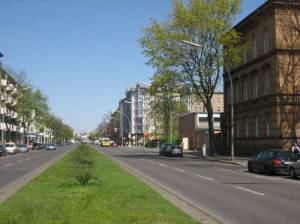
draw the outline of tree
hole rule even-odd
[[[148,63],[154,67],[159,74],[173,74],[179,84],[190,86],[192,90],[199,98],[203,102],[208,114],[208,121],[210,141],[210,153],[214,155],[214,148],[213,137],[214,133],[213,118],[212,98],[216,89],[221,82],[224,63],[224,58],[227,58],[226,63],[230,64],[240,60],[241,49],[237,47],[240,40],[239,35],[232,28],[232,21],[234,17],[238,12],[240,8],[240,0],[192,0],[186,5],[181,1],[175,0],[173,9],[166,22],[159,23],[153,20],[150,26],[146,28],[140,42],[144,50],[144,54],[149,58]],[[186,44],[182,40],[187,40],[199,44],[205,48],[197,48]]]
[[[64,123],[61,119],[52,114],[48,114],[46,121],[46,126],[53,130],[53,133],[55,141],[56,142],[58,143],[70,140],[74,137],[74,132],[72,128],[68,125]]]
[[[169,139],[169,142],[174,141],[172,136],[176,136],[174,139],[178,139],[179,134],[177,130],[178,130],[178,116],[179,114],[187,111],[186,105],[183,104],[180,100],[180,96],[181,92],[179,88],[178,88],[176,84],[176,80],[173,74],[168,73],[168,74],[159,75],[157,74],[153,76],[151,85],[150,92],[154,99],[150,105],[152,113],[150,113],[150,117],[154,120],[156,126],[158,122],[162,128],[162,139]]]
[[[47,116],[49,113],[49,108],[47,102],[47,97],[45,97],[39,89],[35,90],[32,89],[32,87],[27,87],[27,89],[22,90],[21,88],[19,91],[18,96],[18,100],[15,108],[21,120],[23,126],[25,130],[25,133],[27,133],[30,127],[33,123],[38,126],[41,127],[45,125],[46,123]]]

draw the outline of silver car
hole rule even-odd
[[[290,164],[289,165],[288,170],[288,174],[289,174],[291,178],[295,179],[299,178],[297,177],[300,176],[300,160],[296,161],[298,162],[293,162]]]
[[[29,152],[28,146],[25,144],[21,144],[23,145],[18,145],[17,148],[18,148],[18,152],[25,153],[25,152]]]

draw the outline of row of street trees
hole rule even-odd
[[[152,20],[150,26],[145,29],[143,35],[140,40],[145,56],[148,57],[148,64],[153,66],[156,71],[153,80],[167,79],[172,75],[172,85],[168,84],[169,89],[187,85],[197,97],[203,102],[208,114],[208,119],[211,154],[215,154],[213,138],[214,133],[213,118],[212,98],[216,90],[220,85],[222,80],[223,68],[225,64],[224,58],[226,58],[226,64],[236,63],[240,61],[241,49],[238,45],[240,41],[240,36],[232,27],[233,20],[240,9],[240,0],[190,0],[187,5],[182,1],[178,0],[174,0],[173,5],[173,10],[168,16],[166,21],[160,22]],[[184,40],[198,44],[202,47],[196,47],[192,45],[188,45]],[[168,93],[161,93],[167,96]]]
[[[41,130],[48,128],[53,130],[54,141],[58,143],[72,139],[74,135],[73,129],[68,125],[63,122],[62,120],[51,113],[50,108],[48,104],[47,97],[43,94],[41,90],[33,87],[27,79],[25,71],[17,72],[13,71],[12,69],[8,69],[10,74],[14,77],[21,87],[18,89],[17,98],[17,104],[13,106],[13,105],[10,106],[9,111],[16,111],[20,119],[20,126],[24,128],[26,135],[29,131],[33,125],[36,129]]]

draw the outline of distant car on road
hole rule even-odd
[[[111,145],[110,139],[108,138],[104,138],[103,140],[102,138],[101,145],[103,147],[110,147]]]
[[[162,156],[181,156],[182,158],[183,154],[183,150],[182,147],[179,146],[174,144],[163,144],[160,149],[159,151],[159,155]]]
[[[10,143],[6,143],[5,146],[6,150],[8,154],[16,154],[18,151],[17,145],[13,142],[8,142]]]
[[[46,146],[46,150],[56,150],[56,146],[53,144],[49,144]]]
[[[18,152],[25,153],[25,152],[29,152],[29,150],[26,144],[22,144],[17,146],[18,150]]]
[[[43,147],[44,146],[40,143],[33,143],[33,148],[31,149],[36,150],[41,150]]]
[[[5,146],[1,145],[0,146],[0,156],[6,156],[7,154],[7,152]]]
[[[285,152],[281,150],[274,150],[270,149],[272,150],[266,150],[253,157],[252,159],[248,161],[248,171],[251,172],[262,172],[268,175],[270,175],[276,173],[285,173],[290,163],[297,161],[298,156],[295,154],[291,152]]]

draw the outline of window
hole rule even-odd
[[[244,96],[244,100],[245,102],[248,98],[248,94],[247,83],[247,78],[246,78],[242,81],[244,82],[243,85]]]
[[[256,58],[257,54],[257,42],[256,37],[253,37],[252,40],[252,55],[253,59]]]
[[[264,73],[264,95],[268,95],[270,91],[269,78],[269,72],[267,69]]]
[[[264,31],[264,53],[268,53],[269,49],[269,31],[270,30],[266,29]]]
[[[259,137],[259,120],[257,114],[255,117],[255,137]]]
[[[266,133],[267,137],[270,137],[270,125],[271,127],[270,121],[270,117],[267,116],[266,121]]]
[[[246,63],[247,63],[248,59],[247,58],[247,49],[243,49],[243,53],[242,51],[243,55],[243,62]]]
[[[236,138],[239,138],[239,134],[240,130],[239,125],[239,121],[237,118],[236,123]]]
[[[248,137],[249,136],[248,123],[248,118],[246,118],[245,121],[245,137]]]
[[[238,79],[235,83],[235,91],[236,89],[235,96],[235,102],[239,102],[239,84]]]
[[[253,97],[256,98],[258,97],[258,78],[257,74],[254,74],[253,79]]]

